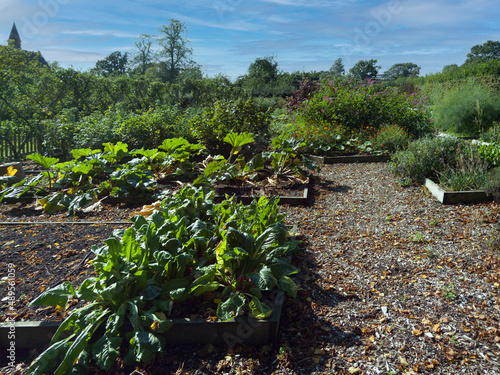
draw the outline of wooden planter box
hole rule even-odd
[[[310,174],[305,185],[304,183],[304,188],[301,196],[279,196],[279,205],[289,204],[293,206],[304,205],[308,202],[309,182],[312,177]],[[254,199],[258,199],[261,197],[257,195],[255,196],[235,196],[235,198],[238,202],[242,202],[244,204],[250,204]],[[222,195],[216,195],[215,198],[216,202],[220,202],[227,198]]]
[[[365,163],[382,162],[386,162],[390,160],[390,155],[359,155],[337,156],[322,156],[308,155],[307,157],[313,161],[320,164],[350,163]]]
[[[304,188],[302,196],[279,196],[279,200],[278,205],[288,204],[293,206],[304,205],[307,203],[308,197],[308,185]],[[260,196],[235,196],[236,201],[241,202],[244,204],[250,204],[254,199],[258,199]],[[215,198],[217,202],[223,201],[226,197],[218,195]]]
[[[173,319],[174,323],[170,330],[164,334],[167,343],[172,345],[181,344],[225,344],[229,347],[240,344],[265,344],[274,341],[277,337],[278,329],[285,296],[283,292],[278,291],[274,293],[273,311],[271,316],[263,321],[247,317],[238,317],[228,322],[207,322],[203,319]],[[52,337],[61,323],[53,321],[28,321],[24,322],[14,322],[0,323],[0,348],[9,348],[12,341],[16,349],[29,349],[48,345]],[[9,333],[15,334],[15,339],[9,339]]]
[[[437,198],[440,202],[444,204],[475,203],[481,203],[491,201],[492,198],[485,191],[481,190],[473,191],[447,191],[431,180],[426,178],[425,184],[426,188],[430,191],[433,196]]]

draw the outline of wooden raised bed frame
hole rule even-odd
[[[285,298],[283,291],[274,291],[273,296],[274,303],[267,302],[273,307],[272,315],[267,319],[259,320],[242,316],[227,322],[207,322],[203,319],[173,319],[174,324],[164,335],[167,344],[210,344],[225,344],[229,347],[240,344],[265,344],[274,341],[277,337],[280,318]],[[0,347],[7,348],[14,342],[15,349],[30,349],[48,345],[52,337],[61,323],[57,321],[27,321],[23,322],[6,322],[0,323]],[[8,339],[9,332],[16,334],[14,339]]]
[[[433,181],[429,179],[426,179],[425,184],[426,188],[430,191],[432,195],[438,199],[442,204],[458,204],[477,203],[481,203],[491,201],[491,197],[485,191],[481,190],[471,191],[447,191],[445,190]]]
[[[337,156],[324,156],[308,155],[307,157],[313,161],[320,164],[325,164],[348,163],[358,163],[381,162],[386,162],[390,160],[390,155],[359,155]]]

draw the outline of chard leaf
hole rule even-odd
[[[114,314],[110,315],[106,324],[106,331],[109,332],[110,337],[111,336],[115,336],[117,335],[120,328],[122,327],[127,309],[128,308],[128,304],[126,303],[122,303],[118,309]]]
[[[289,277],[288,276],[284,276],[283,278],[278,280],[277,284],[278,288],[282,290],[287,292],[290,296],[294,298],[296,297],[298,288],[294,281]]]
[[[54,371],[56,367],[63,359],[65,354],[70,346],[67,341],[72,338],[70,336],[68,339],[60,341],[53,343],[50,347],[40,354],[30,366],[25,375],[43,375],[48,374]]]
[[[249,304],[250,309],[253,316],[257,319],[264,319],[271,315],[272,313],[272,309],[267,305],[259,300],[256,296],[252,296],[252,299]]]
[[[173,279],[169,281],[163,285],[163,290],[168,291],[172,291],[181,288],[185,288],[189,283],[189,281],[185,278],[176,278],[178,279]]]
[[[116,359],[119,355],[119,349],[122,342],[122,337],[109,337],[106,333],[93,345],[92,350],[92,356],[98,366],[102,369],[109,371],[114,363]]]
[[[271,290],[276,284],[276,279],[273,275],[272,269],[266,265],[262,265],[259,270],[255,273],[249,274],[247,275],[256,286],[262,290]]]
[[[151,285],[147,285],[145,289],[141,293],[145,301],[153,300],[159,296],[161,292],[161,288],[153,284],[149,284]]]
[[[156,354],[162,351],[162,345],[158,337],[149,332],[141,331],[139,332],[135,332],[134,336],[129,341],[131,346],[129,354],[127,355],[128,359],[132,359],[137,362],[150,362],[155,358]]]
[[[216,281],[213,281],[207,284],[198,285],[192,288],[191,289],[191,293],[195,294],[193,295],[195,296],[199,296],[204,293],[214,291],[223,285]]]
[[[75,326],[75,322],[79,319],[84,315],[96,308],[97,303],[93,303],[85,306],[79,309],[73,310],[70,316],[69,316],[63,321],[54,334],[51,340],[51,344],[61,340],[62,336],[68,335],[68,331],[72,330]]]
[[[54,375],[64,375],[68,373],[71,369],[74,363],[80,355],[82,351],[86,348],[96,329],[104,322],[107,317],[109,310],[107,309],[101,312],[100,311],[100,316],[96,319],[91,324],[87,325],[83,331],[78,335],[67,350],[66,354],[64,359],[54,373]]]
[[[77,298],[82,300],[91,301],[96,299],[98,295],[93,289],[95,287],[95,283],[97,279],[97,278],[93,277],[89,277],[82,282],[78,288],[75,294]]]
[[[256,244],[256,247],[263,251],[268,249],[271,247],[276,246],[282,244],[286,241],[286,227],[279,225],[273,225],[268,228],[255,240]]]
[[[75,291],[70,281],[66,281],[43,293],[30,303],[30,306],[34,305],[41,306],[48,306],[57,307],[55,306],[65,307],[70,297],[75,296]]]
[[[134,331],[140,331],[139,316],[139,310],[136,304],[131,301],[127,301],[126,303],[129,309],[128,319],[132,325]]]
[[[228,321],[234,317],[238,315],[239,312],[245,303],[245,298],[239,293],[234,293],[225,301],[219,304],[217,310],[217,316],[223,321]]]
[[[122,241],[122,245],[121,252],[124,253],[128,262],[140,263],[143,257],[142,250],[139,244],[136,239],[136,232],[133,227],[129,227],[125,232]]]
[[[285,260],[281,259],[279,260],[275,260],[274,263],[270,264],[269,266],[272,271],[273,274],[276,279],[281,279],[282,277],[297,273],[298,269],[293,266],[288,262]]]

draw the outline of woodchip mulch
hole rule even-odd
[[[302,249],[293,259],[301,271],[295,278],[301,289],[296,299],[288,299],[284,309],[277,343],[257,347],[185,346],[171,347],[154,362],[131,370],[117,366],[112,374],[155,374],[159,373],[198,374],[431,374],[500,374],[500,249],[497,228],[500,215],[500,205],[494,202],[486,204],[443,206],[422,187],[400,187],[384,163],[370,164],[339,164],[324,166],[313,182],[310,205],[303,207],[283,207],[289,225],[295,225],[303,243]],[[5,269],[6,254],[1,253],[1,270]],[[1,229],[0,234],[20,228]],[[19,364],[19,375],[25,366]]]

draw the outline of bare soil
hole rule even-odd
[[[297,226],[303,246],[293,260],[300,272],[295,278],[301,289],[296,299],[288,299],[284,309],[277,342],[262,346],[231,346],[194,345],[170,347],[152,363],[129,369],[118,362],[110,374],[406,374],[500,374],[500,260],[498,224],[500,205],[494,202],[486,204],[443,206],[422,187],[400,187],[383,163],[370,164],[338,164],[322,167],[321,173],[314,177],[310,191],[311,201],[307,207],[282,207],[289,224]],[[38,312],[26,308],[27,303],[44,289],[63,279],[77,282],[91,271],[85,256],[92,244],[100,244],[118,225],[73,225],[56,226],[28,225],[0,225],[0,278],[5,274],[9,263],[16,266],[16,306],[21,320],[34,317],[57,319],[57,313],[49,310]],[[0,206],[0,221],[75,221],[63,215],[48,216],[20,204]],[[109,207],[99,213],[76,219],[102,221],[128,220],[135,208]],[[18,374],[22,374],[40,348],[30,353],[18,353]],[[5,294],[5,286],[0,284],[0,295]],[[5,365],[4,358],[0,358],[0,367]]]

